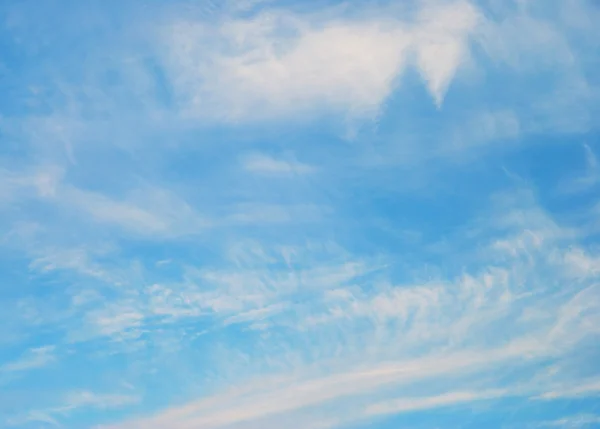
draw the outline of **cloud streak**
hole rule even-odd
[[[30,349],[28,352],[19,359],[3,364],[0,368],[1,372],[11,374],[42,368],[52,363],[56,359],[54,354],[55,346],[45,346]]]

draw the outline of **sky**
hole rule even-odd
[[[4,0],[0,2],[0,427],[31,429],[309,429],[600,428],[600,64],[600,3],[595,0],[167,0]]]

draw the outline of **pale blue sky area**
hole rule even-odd
[[[268,1],[6,0],[0,2],[0,428],[207,429],[600,428],[600,26],[600,4],[593,0]]]

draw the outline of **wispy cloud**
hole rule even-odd
[[[600,318],[597,176],[599,86],[596,78],[599,10],[584,2],[463,1],[395,2],[181,1],[145,3],[127,0],[118,4],[80,2],[61,9],[31,2],[3,2],[0,55],[0,182],[0,340],[0,424],[20,426],[205,429],[334,429],[378,425],[431,426],[427,416],[440,413],[439,426],[448,415],[472,425],[531,427],[568,416],[593,416],[598,389]],[[508,401],[524,412],[505,412]]]
[[[584,427],[588,427],[595,424],[600,423],[600,416],[595,415],[591,414],[580,414],[582,415],[577,415],[546,422],[544,422],[538,425],[540,427],[551,427],[570,428],[574,429]]]
[[[546,266],[556,276],[568,278],[572,275],[562,261],[553,257],[556,252],[563,252],[560,238],[537,231],[546,240],[542,243],[532,243],[527,251],[511,252],[502,267],[486,267],[479,276],[463,275],[454,283],[397,286],[386,290],[378,285],[375,290],[347,287],[326,290],[322,308],[311,302],[312,313],[308,318],[302,313],[303,326],[312,334],[314,346],[325,352],[326,333],[333,329],[338,332],[337,346],[346,350],[341,356],[352,356],[361,363],[341,370],[344,361],[335,353],[327,358],[334,374],[310,375],[295,371],[279,379],[268,378],[240,391],[235,389],[169,410],[153,418],[126,422],[123,427],[160,427],[168,424],[178,428],[201,426],[211,428],[236,426],[252,428],[258,425],[275,425],[308,408],[315,419],[303,424],[311,425],[332,418],[332,410],[353,408],[348,419],[361,420],[373,415],[390,414],[497,399],[504,396],[528,396],[544,388],[537,380],[525,381],[500,389],[494,383],[476,390],[452,391],[442,390],[458,379],[488,378],[491,372],[510,367],[522,367],[565,356],[582,341],[594,338],[593,317],[598,295],[593,285],[578,293],[576,288],[565,302],[557,303],[556,297],[564,292],[543,291],[537,266]],[[391,400],[401,387],[423,385],[428,395]],[[538,308],[551,312],[546,319],[523,318],[534,301]],[[500,325],[510,325],[515,334],[495,340],[489,338],[490,332],[500,332]],[[519,292],[519,286],[524,280],[531,286],[540,282],[533,295]],[[350,338],[366,329],[367,337]],[[273,323],[288,323],[284,313],[283,318]],[[250,312],[251,320],[263,312]],[[358,343],[355,350],[351,345],[352,341]],[[290,309],[278,307],[278,312]],[[578,328],[580,334],[572,336]]]
[[[55,407],[50,407],[45,409],[31,410],[24,415],[10,418],[6,423],[10,426],[20,426],[31,423],[46,424],[57,427],[63,427],[58,421],[59,417],[64,417],[72,413],[84,410],[104,410],[124,407],[136,404],[141,400],[138,396],[121,394],[99,394],[88,391],[77,391],[68,393],[63,399],[63,404]]]
[[[65,399],[65,409],[72,409],[85,407],[96,408],[106,408],[121,407],[127,405],[134,404],[140,401],[139,397],[134,395],[120,394],[100,394],[88,391],[77,391],[68,394]]]
[[[243,163],[244,168],[249,172],[261,175],[275,176],[301,175],[310,173],[314,171],[314,168],[306,164],[295,161],[290,161],[274,158],[266,155],[256,154],[252,154],[244,158]]]
[[[404,412],[423,410],[434,408],[486,400],[493,399],[504,396],[506,392],[502,390],[492,390],[494,391],[472,392],[453,392],[431,397],[398,399],[373,405],[367,408],[366,413],[370,415],[391,414],[396,414]]]
[[[560,388],[544,393],[537,398],[540,399],[544,399],[549,400],[559,398],[573,398],[591,396],[595,396],[600,395],[600,380],[590,380],[577,386],[565,387]]]
[[[122,227],[126,231],[147,236],[167,236],[199,232],[208,225],[208,221],[204,219],[182,200],[166,191],[158,189],[144,189],[131,196],[127,202],[121,201],[95,193],[72,188],[67,188],[62,196],[62,202],[66,204],[71,208],[77,208],[97,221]],[[139,203],[134,202],[137,199]]]
[[[20,358],[16,360],[7,362],[0,366],[0,372],[7,374],[12,374],[45,367],[55,361],[56,359],[54,346],[43,346],[45,347],[32,348]]]
[[[397,386],[420,380],[449,376],[453,374],[477,371],[500,360],[518,356],[518,349],[507,349],[481,353],[476,352],[379,365],[372,367],[364,366],[345,373],[340,373],[313,379],[293,380],[286,382],[285,378],[273,386],[269,380],[259,383],[253,391],[235,391],[203,400],[177,409],[170,410],[156,417],[140,421],[130,421],[119,427],[136,427],[157,428],[168,424],[175,428],[183,428],[201,426],[209,428],[228,427],[235,424],[245,423],[249,427],[253,427],[253,422],[271,416],[312,407],[319,407],[333,401],[363,396],[363,405],[368,395],[376,395],[377,389],[386,386]],[[479,394],[457,393],[447,394],[429,398],[374,404],[351,416],[356,419],[364,418],[368,415],[392,412],[389,408],[393,406],[399,411],[411,409],[430,408],[457,403],[501,396],[501,392]]]
[[[571,193],[587,191],[600,183],[600,166],[594,153],[590,146],[584,143],[583,147],[585,155],[585,167],[583,173],[565,181],[560,188],[560,191],[567,193]]]

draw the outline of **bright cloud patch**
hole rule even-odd
[[[168,54],[176,88],[191,114],[216,116],[231,121],[303,114],[331,109],[354,117],[373,116],[399,83],[398,77],[416,55],[416,66],[421,72],[436,103],[440,106],[451,79],[468,51],[468,40],[477,23],[477,9],[465,2],[458,2],[448,6],[427,8],[418,13],[417,21],[413,23],[392,15],[374,19],[317,19],[280,12],[261,14],[250,20],[228,20],[215,27],[204,23],[183,22],[167,28]]]
[[[600,9],[590,2],[566,1],[291,2],[287,1],[113,2],[60,4],[4,1],[0,12],[0,155],[0,427],[30,428],[181,429],[239,429],[482,428],[595,427],[600,420],[600,303],[599,98],[598,66]]]

